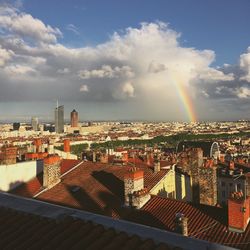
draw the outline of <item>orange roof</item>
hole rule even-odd
[[[227,225],[227,210],[217,207],[202,205],[195,206],[189,203],[172,199],[162,198],[158,196],[152,196],[152,198],[146,203],[142,209],[130,215],[129,220],[139,223],[163,229],[170,231],[174,231],[174,220],[177,213],[183,213],[188,219],[188,232],[189,236],[195,238],[226,245],[239,249],[250,250],[250,225],[249,223],[244,233],[238,233],[229,231]]]
[[[65,218],[57,219],[40,216],[30,213],[21,212],[17,210],[0,207],[0,231],[1,229],[0,246],[1,249],[82,249],[106,249],[115,250],[121,248],[125,250],[136,249],[144,249],[167,250],[172,249],[165,243],[155,244],[152,238],[143,239],[135,234],[130,235],[126,232],[120,232],[113,228],[105,228],[102,224],[66,216]]]
[[[18,186],[14,189],[10,191],[10,193],[26,197],[32,197],[38,193],[42,190],[43,182],[43,173],[40,173],[39,175],[28,182],[26,183],[24,183]],[[61,162],[61,174],[63,174],[65,173],[81,162],[77,160],[67,160],[63,159]]]
[[[37,199],[48,201],[53,203],[76,208],[110,216],[117,218],[123,217],[128,211],[122,208],[124,200],[124,176],[132,166],[117,166],[105,164],[88,162],[83,162],[81,165],[63,177],[60,183],[38,196]],[[155,174],[152,169],[144,165],[139,165],[137,168],[144,171],[144,184],[149,190],[154,186],[167,174],[168,170],[162,170]]]

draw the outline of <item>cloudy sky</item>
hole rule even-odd
[[[19,1],[0,1],[0,120],[9,119],[23,120],[35,115],[42,119],[53,119],[53,109],[57,100],[66,107],[65,119],[69,118],[69,113],[74,107],[80,114],[81,120],[135,120],[191,121],[190,111],[199,120],[226,120],[249,119],[250,115],[250,46],[250,34],[249,30],[250,18],[250,1],[243,0],[208,1],[202,4],[199,0],[173,1],[154,0],[122,1],[109,0],[103,1],[48,1],[29,0]]]

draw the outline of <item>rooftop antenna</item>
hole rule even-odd
[[[58,99],[57,100],[56,106],[57,105],[56,107],[58,108],[59,104],[58,106]]]

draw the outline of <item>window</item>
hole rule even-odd
[[[241,190],[241,183],[238,183],[237,186],[236,190],[238,191]]]
[[[222,181],[221,184],[222,187],[225,187],[225,182]]]
[[[233,183],[229,183],[229,186],[232,187],[233,185]]]
[[[222,191],[222,197],[225,198],[226,194],[225,196],[225,191]]]

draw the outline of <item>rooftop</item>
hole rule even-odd
[[[151,250],[155,249],[160,250],[176,249],[180,250],[185,249],[189,250],[193,249],[206,250],[212,249],[223,250],[228,250],[232,249],[208,242],[189,238],[176,234],[154,228],[120,220],[116,220],[95,214],[67,208],[31,199],[24,198],[4,193],[0,193],[0,236],[0,247],[7,249],[67,249],[104,249],[108,250],[117,249],[138,249]]]

